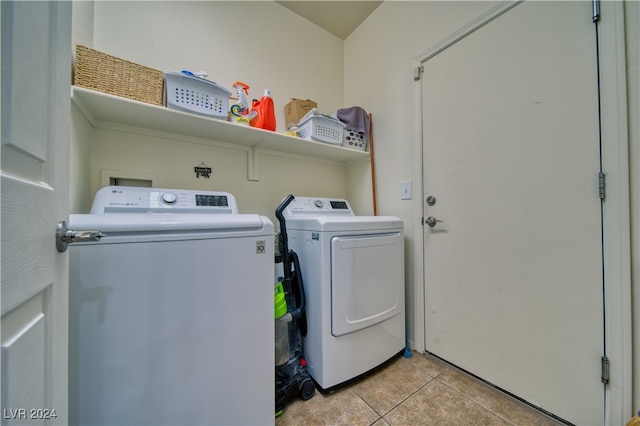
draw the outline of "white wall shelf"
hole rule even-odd
[[[246,146],[252,148],[266,149],[330,160],[346,164],[353,161],[368,159],[370,153],[308,140],[279,133],[248,127],[206,117],[174,110],[103,93],[79,87],[72,86],[71,91],[72,100],[94,126],[102,122],[124,125],[218,141]]]

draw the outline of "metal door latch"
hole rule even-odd
[[[56,247],[59,253],[63,253],[68,249],[68,245],[72,243],[95,241],[99,241],[103,237],[107,235],[100,231],[73,231],[68,228],[66,221],[60,221],[56,226]]]
[[[438,220],[434,217],[433,216],[429,216],[429,217],[425,219],[425,222],[428,226],[433,227],[439,222],[443,222],[442,220]]]

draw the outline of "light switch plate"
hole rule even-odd
[[[411,200],[412,198],[412,181],[402,181],[401,184],[401,199],[404,200]]]

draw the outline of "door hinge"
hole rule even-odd
[[[420,66],[416,66],[413,71],[413,77],[414,81],[419,81],[421,78],[422,73],[424,70],[424,68],[421,64]]]
[[[610,365],[609,360],[607,356],[602,356],[601,359],[601,381],[604,385],[609,383],[609,369]]]
[[[593,22],[598,22],[600,19],[600,1],[598,0],[592,0],[592,12],[593,10],[592,18]]]
[[[603,200],[605,199],[606,191],[606,182],[605,175],[603,172],[599,172],[599,198]]]

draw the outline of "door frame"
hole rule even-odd
[[[607,424],[624,424],[633,413],[632,394],[632,341],[629,176],[628,163],[629,157],[624,18],[624,6],[622,2],[600,2],[600,20],[598,24],[600,59],[602,169],[606,176],[606,196],[603,206],[603,239],[605,296],[604,309],[606,313],[604,328],[606,336],[605,350],[610,362],[609,382],[605,394],[605,418]],[[425,352],[425,319],[424,228],[421,222],[424,215],[423,188],[422,77],[413,83],[413,139],[414,147],[413,180],[418,197],[414,197],[412,204],[412,213],[420,231],[413,240],[414,260],[414,324],[413,349],[419,352]],[[516,6],[523,1],[503,1],[420,54],[413,59],[413,69],[420,69],[426,61]],[[599,171],[594,170],[594,180]]]

